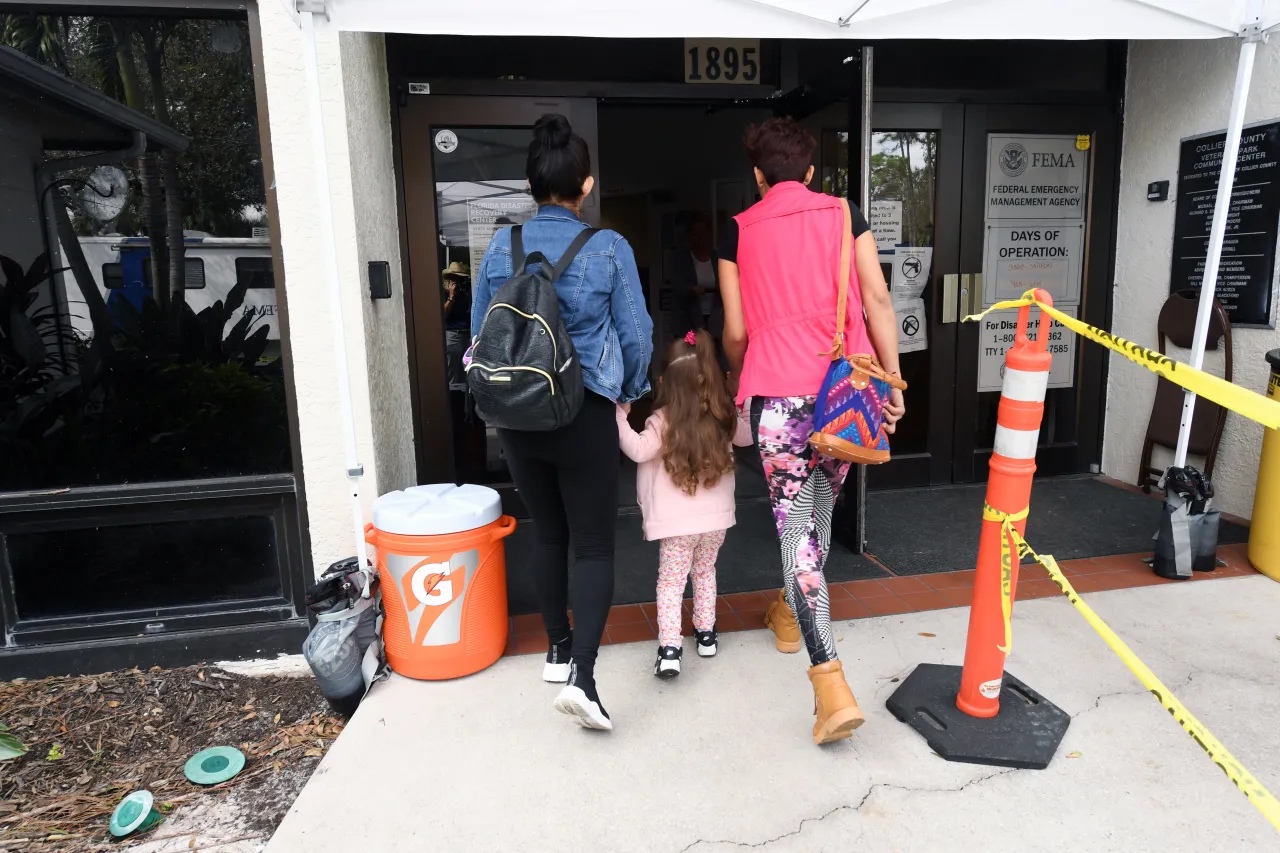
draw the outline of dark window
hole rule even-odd
[[[227,301],[238,280],[256,289],[274,287],[270,257],[235,259],[236,249],[185,257],[186,305],[175,314],[167,248],[195,231],[215,245],[222,239],[248,240],[268,224],[251,45],[246,19],[138,11],[88,14],[87,7],[66,6],[57,14],[5,12],[0,30],[43,34],[20,47],[51,73],[92,89],[115,111],[133,110],[169,128],[150,135],[147,155],[52,175],[89,266],[102,272],[102,282],[78,281],[73,271],[59,274],[66,299],[54,299],[51,279],[39,284],[49,295],[33,301],[28,313],[44,349],[0,347],[0,492],[281,474],[292,470],[280,336],[273,300],[257,289],[231,313]],[[101,124],[66,129],[60,149],[40,152],[46,163],[120,147]],[[0,126],[13,121],[63,128],[67,113],[52,97],[15,116],[0,102]],[[92,289],[110,294],[107,312],[91,312]],[[43,248],[33,246],[14,262],[29,270]],[[246,307],[260,314],[246,334],[237,324]],[[111,205],[99,200],[105,187],[120,188]],[[87,151],[66,148],[82,138],[92,143]],[[49,304],[66,305],[66,318],[46,309]],[[147,287],[129,287],[139,278]]]
[[[196,290],[205,288],[205,271],[204,260],[200,258],[186,258],[184,267],[185,287],[188,290]]]
[[[184,257],[185,290],[192,290],[204,289],[205,283],[204,260],[200,258]],[[143,262],[143,277],[146,289],[152,289],[152,270],[150,262]]]
[[[103,286],[109,290],[115,290],[123,288],[124,284],[122,266],[120,263],[106,263],[102,265],[102,272]]]
[[[269,257],[239,257],[235,259],[236,277],[236,284],[243,284],[250,289],[274,289],[275,284],[274,277],[273,260]]]
[[[114,611],[132,611],[278,596],[282,595],[274,522],[265,516],[206,519],[35,533],[10,533],[4,537],[18,616],[22,620],[73,616]]]

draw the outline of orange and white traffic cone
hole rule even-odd
[[[1004,612],[1004,599],[1011,603],[1015,597],[1019,560],[1011,543],[1002,543],[1003,517],[1008,516],[1019,533],[1024,535],[1032,488],[1039,434],[1052,359],[1047,349],[1050,319],[1042,314],[1037,340],[1031,342],[1026,335],[1030,306],[1020,308],[1014,346],[1007,353],[987,487],[963,672],[957,707],[975,717],[993,717],[998,714],[1004,664],[1010,643],[1008,620],[1011,614]],[[1052,306],[1052,297],[1044,291],[1036,291],[1037,298]],[[1007,600],[1002,589],[1007,586]]]
[[[921,733],[936,753],[948,760],[1040,770],[1048,765],[1069,724],[1069,715],[1004,670],[1005,659],[1011,646],[1010,616],[1016,591],[1019,555],[1003,529],[1006,520],[1023,534],[1029,507],[1037,446],[1052,359],[1047,350],[1051,320],[1042,313],[1038,335],[1033,342],[1026,334],[1031,306],[1020,307],[1014,346],[1007,353],[984,511],[964,664],[960,667],[921,663],[887,701],[889,711]],[[1036,300],[1052,306],[1049,293],[1037,289]],[[1019,699],[1001,706],[1001,692],[1011,692]]]

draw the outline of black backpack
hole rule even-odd
[[[550,431],[570,424],[581,409],[584,391],[581,367],[571,339],[560,317],[558,298],[554,283],[598,229],[587,228],[578,234],[553,267],[539,251],[524,257],[520,225],[511,228],[512,259],[519,259],[512,278],[498,289],[487,309],[466,370],[469,388],[481,419],[489,426],[522,431]],[[532,264],[540,264],[536,272],[527,271]]]

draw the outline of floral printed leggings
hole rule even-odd
[[[725,539],[726,531],[721,530],[695,535],[663,538],[660,542],[660,562],[656,601],[660,646],[681,647],[681,605],[687,578],[692,575],[693,597],[692,621],[696,630],[705,631],[714,628],[716,603],[716,582],[715,565],[718,552]]]
[[[768,487],[780,544],[786,601],[796,616],[813,666],[837,659],[830,623],[828,590],[822,570],[830,544],[834,504],[852,463],[821,455],[807,442],[813,431],[815,397],[757,397],[752,400],[751,420]]]

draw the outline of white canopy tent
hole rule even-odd
[[[329,185],[315,35],[317,29],[420,34],[564,37],[838,39],[865,41],[888,39],[1003,40],[1160,40],[1238,38],[1241,46],[1193,345],[1192,365],[1202,365],[1256,45],[1280,24],[1280,0],[1003,0],[696,0],[592,0],[588,2],[509,0],[285,0],[303,30],[315,170],[325,188]],[[346,365],[339,370],[347,470],[351,481],[354,530],[361,566],[367,563],[359,490],[363,469],[358,460]],[[321,192],[321,225],[336,353],[345,352],[337,260],[329,192]],[[1195,394],[1187,393],[1174,465],[1185,465]]]

